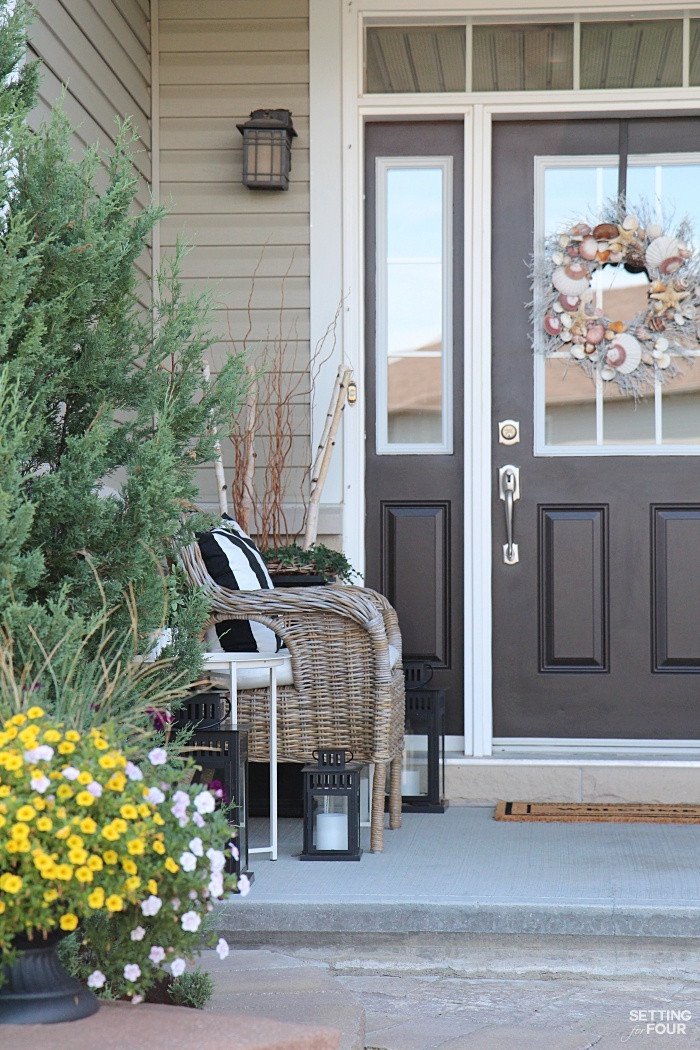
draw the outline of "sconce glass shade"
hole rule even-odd
[[[289,186],[289,176],[291,168],[291,140],[298,135],[293,126],[291,112],[287,110],[260,110],[252,111],[249,121],[237,126],[243,137],[243,184],[251,189],[286,190]]]

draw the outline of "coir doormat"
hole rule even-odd
[[[603,803],[538,803],[522,801],[501,801],[497,802],[494,815],[495,820],[529,822],[595,822],[642,823],[700,824],[700,805],[688,804]]]

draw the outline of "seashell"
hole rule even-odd
[[[685,260],[686,260],[692,257],[692,250],[680,245],[678,255]]]
[[[571,229],[571,237],[578,239],[583,239],[591,234],[591,229],[589,225],[585,223],[578,223]]]
[[[657,367],[661,369],[667,369],[671,363],[671,358],[669,354],[665,353],[654,359],[654,362]]]
[[[640,273],[646,269],[644,254],[640,246],[628,251],[625,263],[625,269],[631,273]]]
[[[569,258],[577,258],[579,254],[579,250],[577,246],[571,245],[566,248],[566,253]]]
[[[684,263],[684,259],[679,254],[665,259],[660,263],[659,270],[665,274],[671,274],[676,272],[681,268]]]
[[[564,312],[558,319],[562,322],[561,323],[565,328],[569,329],[573,326],[573,321],[571,315]]]
[[[646,319],[646,324],[651,331],[661,332],[665,330],[666,326],[664,319],[657,316],[651,316]]]
[[[617,237],[619,233],[619,229],[617,225],[610,223],[600,223],[593,229],[592,233],[596,240],[601,240],[608,241]]]
[[[692,320],[695,318],[696,312],[696,307],[692,303],[683,307],[683,314],[685,318]]]
[[[552,275],[552,284],[558,292],[568,295],[574,296],[579,295],[589,287],[588,271],[579,263],[572,263],[567,266],[558,266],[554,271]]]
[[[617,264],[621,262],[623,258],[623,254],[622,251],[616,251],[610,250],[608,261],[613,264]]]
[[[605,332],[605,339],[608,340],[612,340],[614,339],[616,334],[612,329],[608,328]]]
[[[581,360],[585,358],[585,352],[582,346],[578,345],[574,345],[571,350],[571,355],[577,360]]]
[[[569,235],[563,234],[558,237],[558,243],[561,248],[565,248],[570,244],[570,240]]]
[[[567,330],[563,330],[561,334],[561,341],[564,343],[571,342],[572,336],[571,332]]]
[[[561,318],[552,313],[547,313],[544,318],[544,328],[547,333],[552,336],[559,335],[562,329],[562,325]]]
[[[618,334],[624,332],[627,326],[621,320],[617,320],[610,323],[609,327],[612,332]]]
[[[657,293],[666,291],[666,283],[660,280],[656,280],[652,282],[649,288],[649,293]]]
[[[610,251],[606,249],[598,250],[597,256],[598,260],[602,263],[604,263],[608,261],[610,257]]]
[[[653,359],[652,355],[648,351],[644,351],[642,355],[642,361],[645,365],[649,365],[653,364]]]
[[[674,321],[680,328],[684,325],[688,319],[682,314],[678,312],[674,314]]]
[[[660,269],[665,260],[677,255],[680,247],[676,238],[664,235],[656,237],[651,241],[646,250],[645,256],[647,265],[650,269]]]
[[[587,334],[587,339],[589,343],[596,345],[603,341],[605,334],[605,327],[601,324],[593,324],[588,327]]]
[[[558,300],[560,307],[569,312],[576,310],[580,302],[580,297],[561,294]],[[556,310],[556,303],[555,308]]]
[[[564,255],[560,252],[556,252],[552,254],[552,261],[558,266],[562,265],[564,261]]]
[[[639,226],[639,219],[634,215],[632,214],[625,217],[622,224],[623,229],[631,232],[636,230]]]
[[[607,364],[615,368],[622,374],[628,374],[634,371],[640,363],[642,355],[642,349],[638,341],[631,334],[623,334],[617,336],[608,350],[605,359]]]
[[[635,335],[637,339],[644,341],[649,341],[652,337],[650,332],[646,328],[642,326],[638,326],[635,331]]]
[[[587,343],[584,346],[584,354],[589,357],[593,355],[597,352],[597,348],[593,344]]]
[[[557,313],[562,313],[564,309],[564,308],[559,301],[556,301],[553,305],[552,309]]]
[[[647,237],[651,240],[653,240],[659,237],[663,234],[663,230],[661,226],[657,224],[649,224],[646,230]]]
[[[667,351],[669,347],[669,340],[665,337],[661,337],[655,341],[654,346],[654,352],[662,353]]]
[[[609,242],[608,247],[613,254],[622,253],[624,249],[623,243],[618,240],[613,240],[615,241]]]
[[[585,340],[582,335],[579,334],[573,335],[573,333],[570,333],[572,340],[574,344],[584,346]]]
[[[580,242],[579,252],[582,258],[591,261],[596,258],[598,250],[598,244],[594,237],[587,236]]]
[[[602,380],[607,381],[614,379],[616,374],[615,369],[607,367],[603,367],[600,372],[600,376]]]

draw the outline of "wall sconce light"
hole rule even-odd
[[[291,112],[283,109],[260,109],[252,112],[248,121],[237,126],[243,137],[243,184],[251,189],[288,190],[291,165],[291,140],[298,135],[293,126]]]

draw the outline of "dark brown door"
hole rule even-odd
[[[434,669],[433,686],[447,688],[447,733],[463,734],[463,241],[463,123],[374,123],[367,127],[365,183],[366,193],[366,544],[367,584],[384,592],[398,611],[404,644],[404,660],[429,661]]]
[[[700,461],[700,393],[698,378],[675,381],[640,402],[599,392],[575,365],[535,358],[531,347],[530,290],[527,261],[533,252],[533,224],[540,215],[539,237],[547,223],[562,215],[568,223],[595,215],[602,191],[611,196],[617,190],[619,143],[628,137],[627,201],[633,211],[636,198],[659,194],[666,213],[698,212],[700,167],[695,159],[679,156],[700,151],[700,119],[646,119],[629,122],[622,135],[618,120],[563,122],[502,123],[494,126],[493,225],[493,467],[494,735],[499,738],[698,739],[700,727]],[[498,496],[498,469],[509,464],[519,468],[520,498],[514,506],[518,564],[504,564],[506,502]],[[500,444],[497,423],[509,418],[520,422],[520,443]]]

